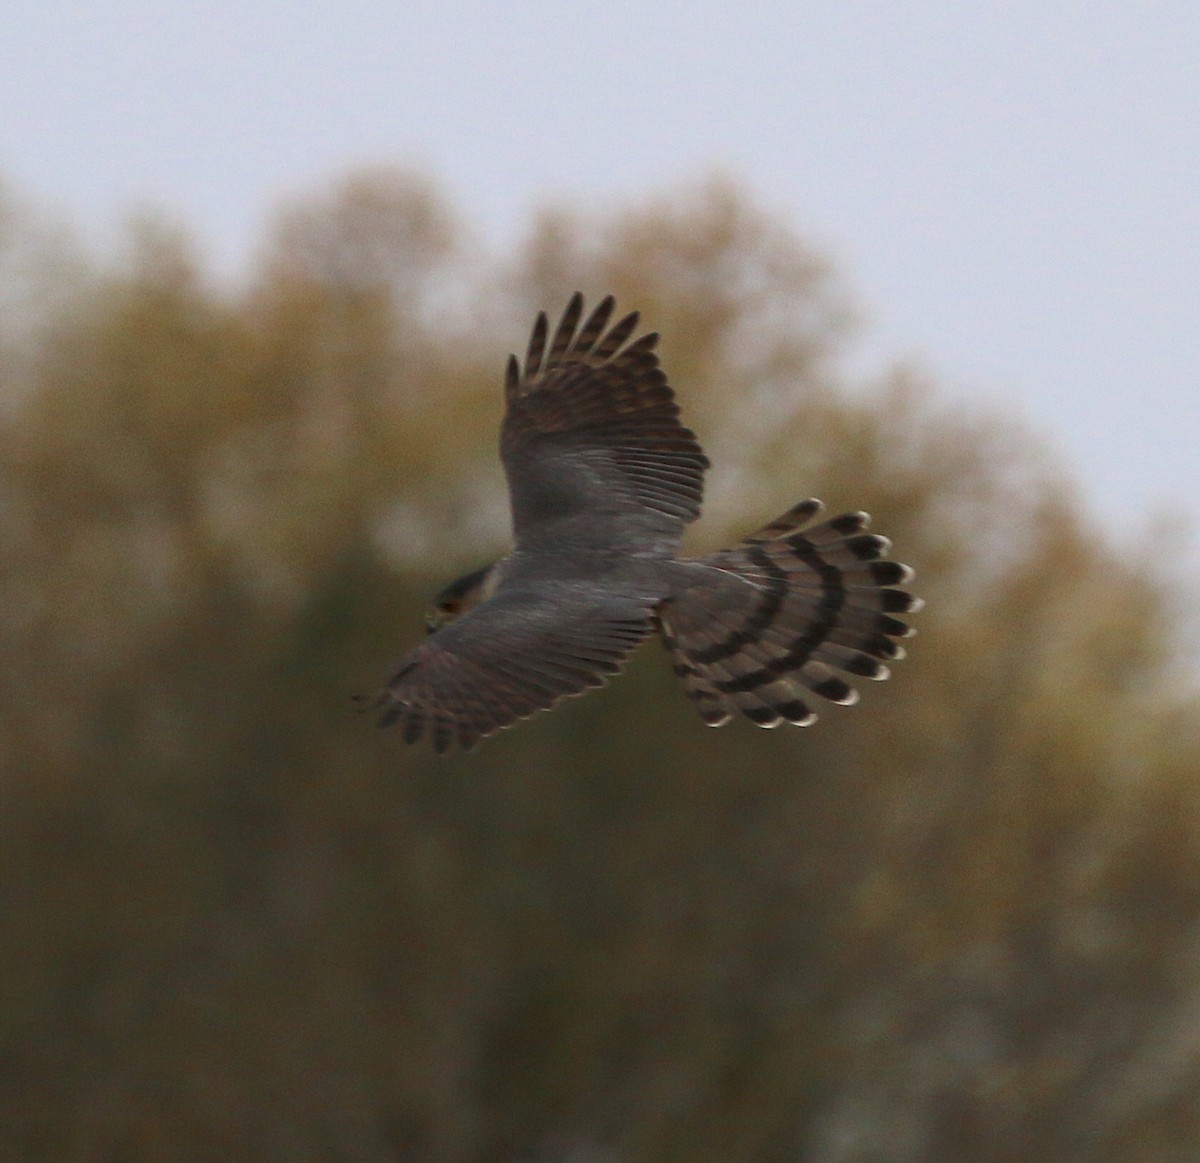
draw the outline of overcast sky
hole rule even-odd
[[[111,230],[126,209],[150,201],[178,211],[226,270],[244,262],[278,196],[310,189],[360,163],[401,160],[428,167],[476,225],[504,243],[518,234],[531,208],[548,197],[636,196],[719,166],[740,179],[836,260],[869,313],[863,359],[915,354],[957,396],[1009,401],[1066,456],[1096,511],[1130,536],[1164,515],[1200,524],[1200,4],[1195,0],[1012,0],[967,4],[957,0],[750,0],[571,3],[372,0],[110,0],[102,5],[64,0],[6,0],[0,8],[0,175],[94,231]]]

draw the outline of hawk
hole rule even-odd
[[[859,697],[844,675],[884,680],[913,629],[897,616],[920,609],[921,601],[902,588],[914,575],[907,566],[885,559],[891,543],[867,530],[868,514],[855,512],[820,520],[821,502],[806,499],[735,546],[696,559],[676,556],[685,526],[699,516],[707,460],[693,432],[684,426],[657,357],[655,332],[632,339],[640,317],[634,311],[610,326],[616,302],[608,296],[584,319],[584,297],[576,293],[551,336],[545,312],[537,316],[523,365],[508,357],[500,451],[510,495],[515,548],[501,560],[451,583],[438,594],[427,620],[428,638],[398,661],[373,703],[382,726],[399,723],[409,743],[428,733],[438,753],[457,743],[467,749],[494,732],[604,682],[643,639],[658,632],[685,690],[708,725],[720,726],[739,713],[762,727],[812,724],[811,696],[849,706]]]

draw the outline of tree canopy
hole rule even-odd
[[[1155,1161],[1192,1158],[1200,1111],[1200,1053],[1189,1030],[1200,999],[1200,746],[1197,695],[1184,657],[1186,592],[1165,555],[1114,545],[1044,446],[1004,415],[968,410],[904,367],[866,384],[845,372],[854,308],[841,279],[786,221],[726,179],[703,180],[615,209],[544,208],[512,254],[490,254],[443,192],[418,171],[358,172],[281,208],[247,277],[235,287],[214,278],[185,229],[161,216],[132,221],[120,254],[96,256],[11,190],[0,191],[0,779],[0,1157],[25,1160],[663,1161]],[[696,548],[728,542],[806,494],[868,512],[918,574],[920,636],[890,682],[806,731],[705,730],[652,645],[609,687],[453,759],[410,748],[353,713],[349,694],[370,689],[421,630],[421,612],[437,584],[504,551],[508,514],[495,449],[503,355],[519,348],[535,309],[557,310],[572,291],[615,295],[663,334],[663,363],[715,466]]]

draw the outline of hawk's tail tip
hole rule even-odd
[[[673,597],[661,613],[662,634],[677,673],[707,724],[721,726],[737,711],[764,728],[788,722],[805,727],[817,718],[806,700],[810,693],[830,702],[851,706],[859,696],[842,674],[883,681],[891,674],[887,664],[906,656],[900,641],[915,635],[915,629],[896,615],[916,613],[924,601],[899,587],[915,577],[912,568],[886,558],[892,543],[885,537],[865,532],[870,520],[865,512],[848,512],[813,524],[824,508],[818,500],[809,497],[733,547],[701,559],[714,569]]]

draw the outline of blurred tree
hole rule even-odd
[[[1103,541],[1041,447],[1002,418],[965,414],[903,368],[878,385],[846,383],[840,360],[852,312],[827,263],[729,180],[707,180],[624,210],[543,212],[510,262],[488,261],[442,194],[417,172],[370,170],[283,208],[246,291],[214,287],[179,227],[143,217],[118,258],[91,261],[6,193],[1,200],[0,648],[6,661],[0,750],[0,1159],[557,1160],[1184,1160],[1194,1152],[1200,1061],[1190,1030],[1197,1005],[1197,695],[1180,681],[1178,584]],[[419,633],[420,609],[434,583],[503,549],[507,516],[495,452],[501,362],[538,307],[556,309],[577,286],[593,297],[611,290],[664,332],[665,365],[717,466],[703,542],[724,541],[806,493],[872,510],[931,600],[912,659],[861,707],[802,732],[704,731],[651,647],[617,684],[463,757],[438,761],[351,716],[346,697]]]

